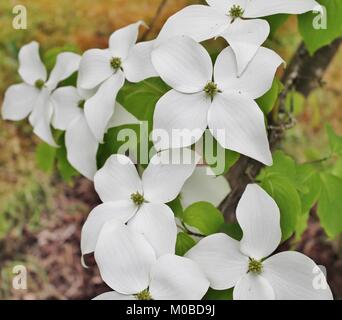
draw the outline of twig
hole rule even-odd
[[[168,1],[169,0],[162,0],[156,12],[156,13],[151,22],[148,29],[145,31],[140,40],[143,41],[145,41],[150,33],[153,29],[162,12]]]

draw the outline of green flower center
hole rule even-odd
[[[135,192],[137,193],[133,193],[131,196],[131,200],[135,203],[133,204],[139,205],[143,204],[145,200],[144,199],[143,194],[142,196],[139,192]]]
[[[256,274],[261,274],[263,270],[263,267],[262,262],[257,260],[253,259],[250,258],[248,269],[248,273],[249,272]]]
[[[78,107],[82,109],[84,109],[85,101],[86,100],[80,100],[78,103]]]
[[[121,68],[122,64],[122,62],[121,58],[117,57],[113,57],[111,60],[110,64],[113,69],[117,71],[117,70]]]
[[[205,86],[204,91],[207,95],[208,96],[212,98],[216,95],[219,91],[217,84],[213,82],[210,82]]]
[[[243,16],[244,12],[243,8],[241,6],[237,5],[233,5],[230,10],[229,13],[229,17],[230,15],[233,19],[240,18]]]
[[[42,89],[44,87],[45,83],[42,79],[40,79],[35,82],[35,87],[39,89]]]
[[[141,292],[135,295],[135,297],[139,300],[153,300],[148,290],[149,289],[146,289]]]

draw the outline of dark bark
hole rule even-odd
[[[312,57],[305,47],[304,42],[300,45],[282,78],[284,89],[280,95],[278,104],[273,113],[268,116],[269,138],[272,151],[277,147],[282,140],[287,127],[291,127],[291,123],[283,121],[281,114],[285,112],[285,102],[287,94],[294,89],[302,94],[306,97],[316,88],[324,85],[323,80],[324,74],[337,52],[342,42],[342,38],[339,38],[330,45],[319,49]],[[239,160],[229,172],[226,177],[231,186],[232,190],[228,197],[224,200],[220,207],[224,215],[227,222],[235,220],[235,213],[238,202],[246,187],[250,183],[255,182],[255,178],[263,167],[263,164],[256,161],[245,156],[241,156]]]

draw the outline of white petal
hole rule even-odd
[[[111,220],[104,225],[99,236],[95,251],[95,257],[102,279],[114,290],[124,294],[136,294],[148,288],[150,278],[150,271],[152,266],[156,260],[155,254],[152,248],[142,235],[131,230],[126,226],[116,220]]]
[[[29,118],[29,122],[30,122],[34,129],[34,133],[44,141],[54,147],[58,147],[53,137],[50,124],[52,120],[53,112],[53,106],[51,102],[49,93],[47,89],[43,89],[39,94],[32,112]]]
[[[240,252],[239,242],[224,234],[214,234],[203,239],[187,252],[185,256],[197,263],[203,271],[210,282],[211,287],[218,290],[222,290],[230,288],[236,285],[240,278],[247,272],[249,259]]]
[[[28,84],[34,85],[37,80],[42,80],[45,82],[47,78],[47,72],[45,67],[40,58],[39,51],[39,44],[34,41],[22,47],[19,52],[19,67],[18,71],[22,79]]]
[[[219,12],[215,9],[204,5],[192,5],[183,9],[172,16],[166,22],[156,40],[159,44],[166,41],[175,36],[182,35],[188,36],[199,42],[213,38],[219,35],[223,30],[229,26],[230,19],[226,14],[226,12]]]
[[[237,75],[241,75],[255,55],[257,51],[266,40],[270,32],[270,27],[267,21],[259,19],[251,20],[246,20],[238,19],[231,24],[231,26],[221,35],[226,39],[233,50],[234,51],[237,63]]]
[[[16,121],[21,120],[27,117],[32,110],[35,104],[37,99],[40,92],[38,89],[30,85],[24,83],[12,85],[8,88],[5,93],[4,100],[2,108],[2,116],[4,120],[9,120]]]
[[[68,160],[73,167],[84,176],[92,181],[97,170],[97,159],[96,157],[99,144],[95,137],[93,135],[91,131],[83,113],[81,113],[78,117],[71,122],[66,131],[65,136],[65,143],[67,152],[67,156]]]
[[[226,179],[222,176],[216,176],[210,168],[206,166],[196,168],[193,174],[185,183],[181,191],[181,201],[183,208],[186,208],[192,204],[196,202],[204,201],[212,204],[217,207],[220,205],[223,200],[227,197],[231,190],[229,184]]]
[[[272,287],[268,281],[263,277],[259,275],[254,275],[248,273],[243,276],[236,285],[233,292],[233,296],[234,300],[275,300],[275,294]]]
[[[60,130],[66,130],[66,129],[72,121],[76,119],[82,114],[82,110],[78,107],[78,103],[83,100],[78,93],[77,89],[73,87],[69,86],[67,87],[63,87],[59,88],[52,93],[51,98],[54,108],[54,113],[53,117],[52,122],[53,127]]]
[[[103,202],[110,201],[129,200],[132,194],[138,192],[142,195],[142,187],[140,178],[134,165],[130,159],[123,155],[112,155],[106,162],[102,169],[97,172],[94,178],[95,188],[100,197]]]
[[[296,252],[282,252],[271,257],[264,262],[264,270],[263,275],[269,282],[273,288],[276,300],[332,300],[333,298],[331,291],[327,283],[324,275],[317,265],[311,259],[300,253]]]
[[[78,81],[77,87],[84,89],[92,89],[94,88],[113,75],[115,71],[113,69],[110,64],[112,58],[109,50],[92,49],[87,51],[86,51],[82,57],[79,68]]]
[[[219,94],[215,97],[208,116],[209,128],[211,132],[223,148],[235,151],[257,160],[267,165],[272,165],[272,157],[267,136],[263,113],[255,101],[248,97],[232,93],[224,95]]]
[[[145,200],[158,203],[166,203],[175,199],[180,192],[185,182],[192,174],[195,169],[196,165],[199,160],[195,153],[188,149],[175,149],[171,151],[169,150],[163,151],[155,155],[151,160],[148,166],[142,176],[142,180]]]
[[[187,94],[181,93],[175,90],[171,90],[164,95],[157,103],[154,113],[154,129],[152,133],[152,136],[156,150],[164,150],[170,148],[177,148],[190,146],[197,142],[202,136],[208,124],[207,118],[209,109],[211,104],[211,99],[207,98],[205,93],[201,92],[192,94]]]
[[[158,74],[154,67],[152,63],[151,54],[154,47],[154,41],[148,41],[139,43],[132,48],[129,55],[127,60],[123,62],[123,67],[125,75],[128,81],[133,82],[139,82],[148,78],[153,77],[157,77]]]
[[[170,86],[178,91],[185,93],[193,93],[202,91],[208,82],[212,81],[213,68],[211,59],[205,48],[189,37],[177,36],[158,46],[152,53],[152,63],[162,79]]]
[[[92,299],[93,300],[136,300],[136,298],[132,295],[127,295],[121,294],[117,292],[114,291],[110,291],[99,295]]]
[[[230,10],[233,5],[238,5],[242,8],[244,9],[246,6],[246,2],[250,0],[206,0],[207,3],[212,7],[218,10],[223,13],[228,14]]]
[[[301,14],[313,10],[319,6],[317,2],[313,0],[271,0],[273,1],[265,0],[259,0],[255,1],[250,1],[244,13],[244,17],[249,18],[263,17],[271,15],[279,14],[283,13],[294,14]]]
[[[85,114],[89,125],[94,135],[101,144],[103,142],[103,138],[106,132],[109,123],[114,113],[117,94],[124,84],[125,79],[123,73],[119,71],[103,83],[95,95],[86,101],[84,108]]]
[[[135,44],[137,40],[139,31],[139,27],[142,25],[142,21],[131,24],[123,28],[116,30],[111,36],[109,40],[109,47],[112,57],[117,57],[125,60],[128,56],[130,52]]]
[[[108,124],[107,129],[118,127],[123,125],[134,124],[138,124],[140,123],[138,119],[130,113],[122,106],[117,102],[116,101],[115,109],[114,113]]]
[[[260,187],[256,183],[248,185],[239,202],[236,211],[236,216],[243,233],[243,237],[240,243],[242,252],[252,258],[259,260],[268,256],[277,248],[280,243],[281,238],[280,219],[280,214],[278,206],[272,198]]]
[[[47,86],[50,90],[54,90],[57,86],[59,82],[66,79],[79,69],[80,62],[81,60],[81,56],[77,54],[70,52],[63,52],[57,56],[56,63],[56,64],[52,71],[46,84]]]
[[[137,232],[142,233],[154,249],[158,257],[164,254],[175,252],[175,248],[177,235],[177,228],[173,212],[167,205],[156,203],[144,203],[139,209],[134,217],[129,221],[128,226]]]
[[[254,99],[258,98],[267,92],[271,88],[274,77],[278,67],[284,62],[278,54],[271,50],[263,47],[259,48],[256,54],[244,72],[238,77],[238,73],[235,56],[231,48],[229,47],[221,52],[216,61],[214,72],[215,81],[221,89],[226,91],[245,94]]]
[[[158,300],[201,300],[209,288],[209,283],[202,272],[196,264],[189,259],[182,257],[168,254],[163,256],[157,260],[151,271],[151,281],[149,290],[153,299]]]
[[[118,201],[116,202],[108,202],[100,205],[94,208],[90,213],[86,221],[83,226],[81,236],[81,249],[82,255],[88,254],[94,251],[96,246],[97,241],[102,228],[106,222],[115,219],[125,223],[134,215],[137,209],[131,201]]]

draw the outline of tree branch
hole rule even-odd
[[[331,45],[321,48],[311,57],[303,42],[298,48],[282,79],[285,88],[279,97],[278,105],[268,117],[269,137],[270,145],[272,150],[278,147],[279,143],[283,140],[285,133],[289,126],[289,123],[284,123],[282,115],[286,112],[285,107],[286,98],[289,92],[294,89],[302,94],[306,97],[316,88],[324,85],[323,80],[324,74],[337,52],[342,42],[342,38],[338,38]],[[231,169],[226,177],[230,184],[232,191],[222,203],[220,208],[224,215],[227,222],[235,221],[235,213],[237,205],[248,183],[255,182],[255,178],[263,167],[263,164],[256,161],[245,156],[241,156],[239,160]]]

